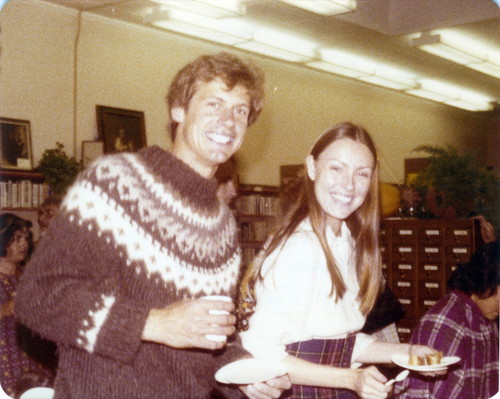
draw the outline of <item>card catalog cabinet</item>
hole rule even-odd
[[[471,255],[481,244],[478,222],[470,219],[451,220],[437,219],[426,220],[400,219],[394,220],[384,219],[381,226],[381,244],[384,274],[392,290],[406,309],[405,318],[398,323],[398,331],[402,342],[406,342],[410,337],[412,329],[421,316],[446,293],[446,283],[457,263],[469,261]]]

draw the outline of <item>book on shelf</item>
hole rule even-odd
[[[30,180],[9,180],[0,182],[0,204],[2,208],[36,208],[40,206],[46,195],[46,186],[42,183],[34,182]]]
[[[240,236],[242,241],[265,241],[267,238],[274,224],[272,220],[267,221],[262,221],[244,222],[240,224]]]
[[[242,195],[237,199],[236,204],[236,208],[238,213],[246,215],[273,215],[277,213],[278,207],[278,198],[275,196],[265,196],[261,194],[252,194],[248,195]]]

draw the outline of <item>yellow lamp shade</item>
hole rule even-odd
[[[398,188],[394,185],[389,183],[381,182],[380,187],[381,205],[382,217],[388,217],[394,215],[398,210],[400,206],[400,192]]]

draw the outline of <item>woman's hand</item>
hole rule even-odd
[[[392,389],[392,385],[388,386],[384,385],[387,379],[375,366],[369,366],[371,367],[356,370],[353,385],[355,391],[362,399],[383,399],[387,398]]]
[[[250,399],[268,399],[279,398],[284,391],[291,388],[291,383],[290,379],[287,374],[283,376],[278,377],[265,382],[257,383],[249,385],[243,385],[239,387],[242,392]]]
[[[422,345],[410,345],[409,350],[409,356],[414,355],[424,357],[429,354],[437,354],[438,351],[428,346]],[[448,367],[440,370],[434,371],[419,371],[420,374],[427,377],[434,377],[444,375],[448,373]]]

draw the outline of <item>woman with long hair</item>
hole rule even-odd
[[[379,241],[379,196],[377,156],[374,144],[368,133],[362,127],[349,123],[341,123],[329,129],[318,138],[307,157],[302,190],[274,234],[270,237],[262,253],[257,257],[255,266],[244,279],[254,288],[255,307],[247,331],[241,333],[243,345],[254,357],[281,360],[285,363],[293,385],[289,398],[386,398],[392,389],[384,384],[388,380],[376,367],[356,368],[355,363],[390,363],[392,354],[415,354],[422,355],[435,352],[431,347],[379,342],[367,335],[359,333],[383,286]]]

